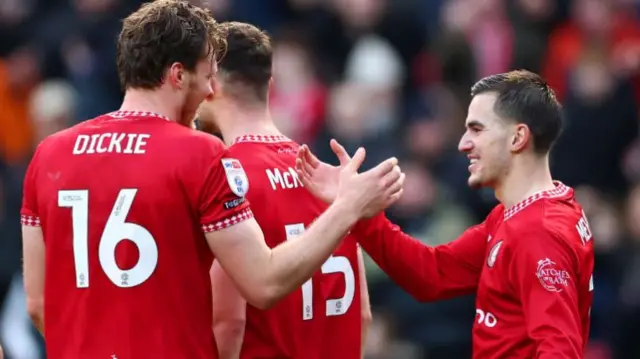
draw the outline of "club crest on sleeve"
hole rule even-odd
[[[490,249],[487,259],[487,266],[491,268],[492,267],[494,266],[497,256],[503,242],[504,241],[500,240]]]
[[[547,291],[554,292],[560,292],[567,286],[570,279],[570,276],[568,272],[558,267],[556,263],[547,258],[543,258],[537,262],[536,276],[541,284]]]
[[[249,188],[249,181],[247,176],[239,160],[231,158],[221,158],[222,165],[226,175],[228,184],[233,193],[240,197],[244,197],[247,193]]]

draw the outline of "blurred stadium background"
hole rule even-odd
[[[399,156],[407,178],[404,197],[387,213],[406,231],[431,245],[449,242],[471,224],[481,221],[495,203],[491,191],[471,191],[466,187],[467,160],[455,151],[462,132],[471,83],[483,76],[521,67],[544,74],[565,106],[567,129],[552,154],[553,176],[576,188],[596,237],[595,303],[592,312],[592,332],[587,359],[640,359],[640,269],[640,141],[638,137],[640,88],[640,4],[634,0],[210,0],[207,5],[218,20],[248,21],[265,29],[275,38],[274,78],[270,107],[280,127],[292,138],[311,145],[324,160],[333,160],[327,140],[335,136],[352,151],[360,144],[368,149],[367,167],[391,155]],[[20,209],[22,177],[34,146],[45,136],[95,115],[117,109],[121,98],[115,66],[115,39],[122,18],[139,4],[140,0],[0,0],[0,309],[0,337],[11,359],[43,359],[40,338],[34,333],[26,316],[20,278]],[[366,356],[371,359],[470,358],[470,328],[475,314],[473,297],[420,305],[397,288],[370,262],[367,269],[374,315]]]

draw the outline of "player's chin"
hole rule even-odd
[[[484,182],[481,175],[477,173],[471,173],[468,179],[468,183],[469,187],[474,188],[478,188],[483,187]]]

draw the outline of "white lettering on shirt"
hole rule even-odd
[[[82,134],[77,136],[72,153],[76,155],[103,153],[134,154],[146,154],[146,147],[151,136],[150,134],[126,133],[103,133],[101,134],[86,135]]]
[[[303,185],[294,169],[289,167],[285,170],[281,170],[277,168],[271,169],[266,169],[266,174],[273,190],[282,189],[291,189],[301,187],[303,187]]]

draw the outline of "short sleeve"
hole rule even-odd
[[[38,164],[37,166],[38,157],[36,152],[29,165],[26,173],[23,185],[23,194],[21,210],[21,223],[26,226],[39,227],[41,223],[37,203],[37,170]]]
[[[249,204],[245,197],[249,187],[249,180],[239,160],[230,157],[228,150],[225,149],[220,156],[217,156],[210,165],[207,172],[200,198],[199,208],[200,214],[200,222],[205,233],[217,231],[231,226],[253,217]]]

